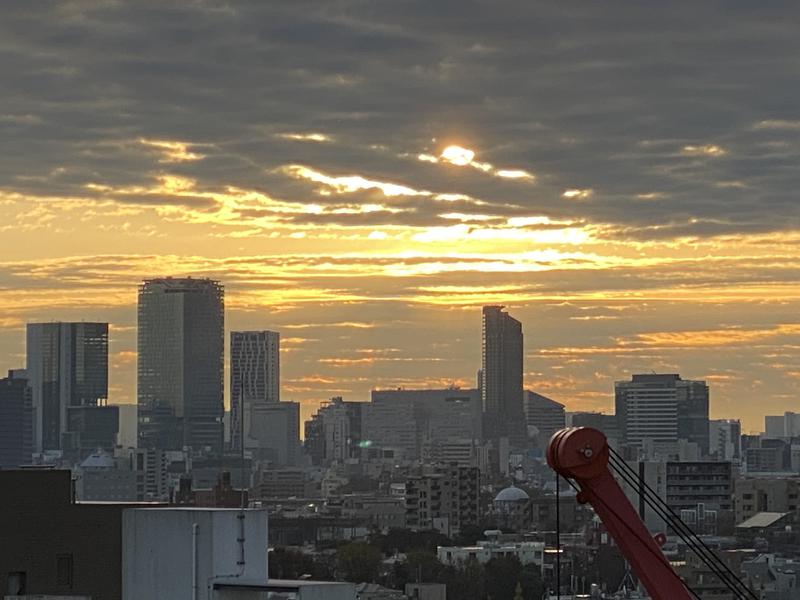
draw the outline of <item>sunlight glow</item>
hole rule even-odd
[[[702,155],[717,157],[727,154],[727,151],[722,147],[715,145],[687,145],[682,148],[682,153],[689,156],[704,156]]]
[[[190,161],[194,161],[204,159],[205,155],[189,151],[189,144],[184,142],[164,140],[153,140],[140,138],[138,143],[156,149],[161,152],[162,157],[158,162],[165,163],[169,163]]]
[[[284,172],[296,179],[305,179],[325,185],[340,194],[363,190],[378,189],[387,197],[401,196],[431,196],[431,192],[423,190],[417,190],[403,185],[367,179],[358,175],[340,176],[330,176],[323,173],[301,165],[289,165],[283,168]]]
[[[579,200],[583,200],[587,199],[593,195],[593,189],[568,189],[562,193],[562,197],[568,199]]]
[[[475,156],[475,151],[455,145],[445,147],[441,154],[441,158],[445,161],[457,166],[466,166],[471,164]]]
[[[282,139],[298,141],[304,141],[322,143],[332,142],[333,140],[331,137],[325,134],[313,132],[311,133],[292,133],[289,132],[285,133],[276,134],[276,136]]]
[[[532,179],[535,177],[528,172],[524,170],[512,169],[501,169],[496,171],[496,175],[502,178],[517,179]]]

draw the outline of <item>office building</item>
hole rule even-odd
[[[231,448],[235,451],[239,451],[242,422],[240,418],[241,414],[247,414],[253,404],[280,402],[280,379],[279,333],[270,331],[233,331],[230,336],[230,392],[231,408],[230,431]],[[243,403],[243,412],[239,407]]]
[[[417,458],[419,448],[418,431],[414,413],[414,405],[410,402],[395,401],[385,398],[380,398],[364,405],[362,409],[362,441],[365,446],[392,449],[400,453],[404,458]]]
[[[357,455],[362,438],[362,410],[366,403],[345,401],[340,397],[333,397],[327,402],[323,403],[315,414],[305,424],[305,449],[313,464],[327,466],[334,462],[342,462],[348,458]]]
[[[371,402],[364,407],[365,423],[365,438],[378,447],[402,447],[405,458],[416,459],[434,450],[456,445],[463,446],[465,439],[470,446],[478,445],[481,438],[482,417],[481,412],[480,391],[476,389],[445,388],[441,389],[414,389],[372,390]],[[410,419],[401,426],[405,436],[400,441],[398,437],[398,418],[409,419],[405,414],[410,414]],[[414,442],[406,444],[413,434]],[[397,417],[398,411],[405,416]]]
[[[0,379],[0,468],[11,468],[30,463],[33,450],[33,417],[31,391],[24,370],[11,370],[6,378]]]
[[[98,438],[108,441],[113,448],[118,428],[113,407],[107,407],[108,391],[108,324],[85,322],[53,322],[49,323],[30,323],[27,327],[27,378],[32,391],[32,403],[34,414],[34,448],[36,452],[60,451],[66,455],[90,453]]]
[[[564,405],[538,393],[526,390],[524,394],[524,407],[526,423],[529,432],[535,431],[540,445],[546,445],[552,435],[565,427],[565,416]]]
[[[480,381],[481,385],[481,396],[484,419],[484,434],[488,439],[495,440],[501,437],[508,437],[514,446],[524,446],[526,439],[525,423],[523,405],[523,336],[521,323],[503,310],[504,306],[484,306],[482,313],[482,357]]]
[[[765,415],[765,436],[772,438],[785,438],[800,437],[800,413],[796,413],[788,411],[781,415]]]
[[[176,278],[148,279],[140,286],[138,297],[138,402],[139,446],[175,450],[185,447],[217,453],[222,451],[223,441],[224,292],[221,283],[208,279]]]
[[[273,403],[254,403],[249,412],[245,414],[245,451],[258,460],[266,461],[275,466],[299,466],[301,459],[301,449],[299,432],[300,426],[300,415],[299,402],[275,402]]]
[[[742,459],[741,436],[741,423],[739,420],[727,419],[709,420],[709,455],[715,457],[719,460],[734,461],[738,462]]]
[[[578,412],[568,413],[566,419],[568,427],[588,427],[596,429],[605,434],[607,438],[614,443],[618,442],[620,436],[618,422],[616,415],[599,412],[582,411]]]
[[[702,455],[707,455],[709,450],[709,389],[704,381],[683,380],[678,374],[635,374],[630,381],[620,381],[615,384],[616,415],[618,420],[622,443],[641,448],[647,439],[657,446],[677,445],[679,438],[697,444]]]

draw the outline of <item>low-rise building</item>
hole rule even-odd
[[[741,523],[761,512],[770,512],[777,513],[796,512],[800,506],[800,477],[743,477],[736,480],[735,488],[735,520],[737,524]]]
[[[303,469],[286,467],[288,468],[262,469],[258,472],[256,485],[258,498],[279,498],[304,497],[306,489],[306,481]]]
[[[385,496],[374,494],[348,494],[341,497],[341,514],[344,518],[356,520],[367,525],[372,529],[385,532],[393,528],[406,528],[406,507],[404,498]]]
[[[73,469],[73,476],[76,499],[80,501],[102,501],[133,502],[137,501],[137,473],[129,468],[123,461],[119,461],[107,452],[101,449],[91,454]]]
[[[524,565],[533,564],[539,566],[544,565],[545,543],[532,541],[512,542],[503,542],[495,537],[486,541],[479,541],[473,546],[463,546],[445,547],[441,546],[437,548],[437,557],[444,564],[455,566],[474,560],[482,564],[486,563],[495,558],[510,557],[515,557]]]

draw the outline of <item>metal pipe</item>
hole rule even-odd
[[[197,566],[198,558],[198,524],[193,522],[192,529],[192,600],[198,600],[198,587],[197,578],[198,564]]]

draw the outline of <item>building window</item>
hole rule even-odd
[[[60,554],[56,556],[56,583],[58,587],[71,588],[73,584],[73,559],[72,554]]]

